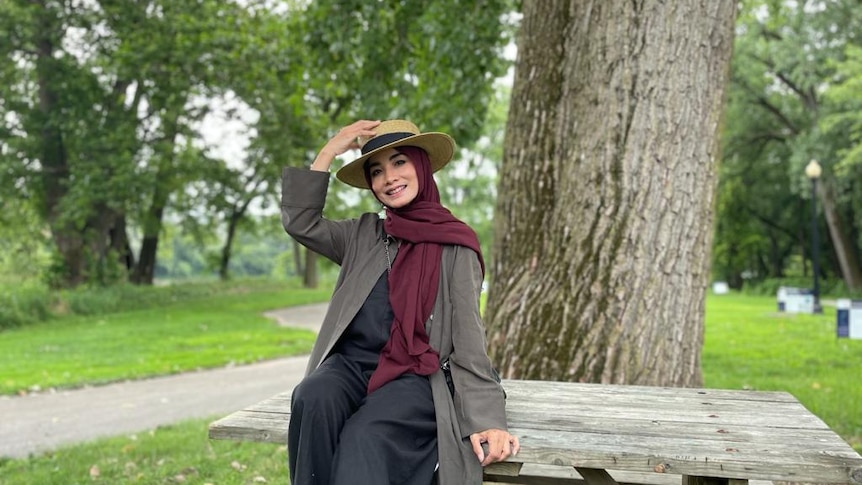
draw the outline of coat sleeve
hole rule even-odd
[[[281,211],[282,221],[285,231],[306,247],[341,265],[343,260],[350,233],[356,223],[355,219],[340,221],[331,221],[324,218],[322,214],[328,188],[329,176],[328,172],[315,171],[306,168],[286,167],[282,173],[282,188]]]
[[[494,377],[492,365],[487,354],[485,331],[484,324],[479,313],[479,299],[483,277],[476,252],[463,247],[458,247],[454,260],[450,297],[452,301],[452,328],[453,350],[449,358],[455,390],[454,404],[464,439],[473,433],[491,429],[507,429],[504,394],[501,386]]]

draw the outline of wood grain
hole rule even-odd
[[[788,393],[689,389],[506,380],[504,384],[508,394],[507,407],[510,429],[520,440],[521,452],[507,462],[486,468],[486,477],[497,483],[526,483],[544,485],[587,483],[575,468],[607,470],[610,478],[618,483],[633,483],[662,485],[709,477],[720,479],[717,483],[740,485],[758,480],[862,485],[862,457]],[[209,434],[214,439],[285,443],[290,409],[290,392],[285,392],[211,423]],[[598,481],[600,474],[590,477],[594,483],[614,483]]]

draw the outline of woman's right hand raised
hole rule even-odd
[[[311,166],[311,170],[328,171],[334,158],[342,154],[351,149],[360,149],[359,137],[373,137],[376,133],[373,131],[382,121],[360,120],[344,127],[326,143],[319,153]]]

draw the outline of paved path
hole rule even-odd
[[[307,356],[274,360],[250,365],[216,369],[137,381],[130,381],[96,387],[16,397],[0,397],[0,456],[21,457],[54,449],[60,446],[90,440],[101,437],[135,433],[183,420],[223,415],[240,409],[295,386],[304,374]],[[316,332],[326,310],[326,304],[316,304],[266,313],[282,325],[308,328]]]

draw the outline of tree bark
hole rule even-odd
[[[491,288],[487,307],[490,353],[505,377],[591,382],[686,386],[701,385],[700,352],[703,340],[704,298],[708,282],[719,128],[734,32],[735,2],[632,0],[571,1],[567,0],[525,0],[514,86],[499,182]]]
[[[62,202],[68,192],[69,169],[67,151],[60,122],[61,116],[61,107],[56,85],[58,73],[62,72],[54,56],[56,48],[60,41],[57,37],[60,21],[55,11],[47,6],[45,2],[33,2],[40,12],[40,26],[35,35],[39,122],[41,126],[39,144],[41,148],[40,161],[42,166],[41,183],[44,196],[42,210],[51,230],[52,238],[63,267],[57,283],[62,286],[75,286],[83,282],[86,278],[84,259],[84,240],[82,232],[75,227],[74,223],[63,216]]]
[[[292,252],[295,271],[295,275],[304,275],[305,269],[304,271],[303,257],[302,259],[303,246],[298,242],[294,239],[292,239],[293,243],[293,250]]]
[[[230,215],[228,223],[226,240],[222,249],[219,271],[220,280],[225,281],[229,280],[229,264],[232,252],[232,245],[235,238],[236,232],[239,222],[243,218],[243,213],[235,210]]]
[[[154,281],[154,276],[157,259],[157,252],[164,212],[174,185],[174,179],[176,175],[173,168],[175,155],[174,148],[179,131],[179,111],[170,111],[162,120],[165,126],[164,131],[164,139],[159,145],[161,159],[158,166],[153,187],[153,195],[149,207],[144,215],[143,230],[143,238],[137,265],[133,274],[132,282],[141,285],[152,285]]]
[[[130,275],[135,265],[135,257],[128,238],[126,218],[124,214],[119,214],[116,219],[114,225],[110,230],[109,235],[111,248],[117,256],[119,263]]]
[[[319,283],[317,267],[317,254],[309,249],[305,248],[305,258],[303,278],[303,284],[305,288],[317,288]]]
[[[154,201],[153,205],[145,216],[150,220],[144,226],[145,230],[137,263],[131,279],[132,282],[139,285],[152,285],[154,281],[154,276],[157,257],[157,252],[162,219],[167,197],[165,197],[163,202]]]

